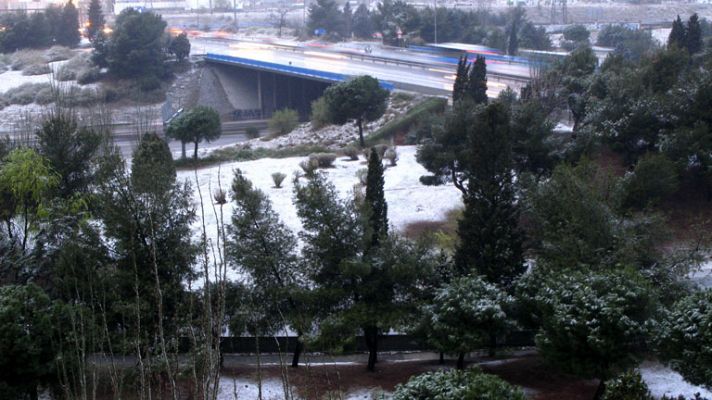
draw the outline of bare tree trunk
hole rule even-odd
[[[457,361],[457,366],[455,367],[459,370],[463,370],[464,368],[464,361],[465,353],[459,353]]]
[[[197,160],[198,156],[198,143],[197,139],[194,143],[194,159]]]
[[[363,126],[362,128],[363,123],[362,118],[358,118],[360,119],[357,119],[357,124],[359,131],[359,140],[361,148],[365,148],[365,141],[363,135]]]
[[[186,143],[185,141],[181,141],[182,149],[182,159],[186,159]]]
[[[377,349],[378,331],[377,327],[373,326],[368,326],[363,329],[366,343],[369,354],[367,369],[371,372],[375,372],[375,365],[377,362]]]
[[[302,337],[303,335],[301,331],[297,331],[297,339],[294,352],[291,366],[296,369],[299,365],[299,361],[301,354],[303,351],[303,347]]]

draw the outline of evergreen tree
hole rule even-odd
[[[674,46],[680,49],[687,48],[688,41],[687,40],[687,34],[686,29],[679,15],[673,22],[671,31],[668,38],[668,47]]]
[[[97,33],[103,29],[105,24],[105,20],[101,6],[100,0],[91,0],[88,11],[88,25],[87,32],[89,39],[93,41]]]
[[[470,153],[465,172],[467,179],[467,193],[464,197],[465,209],[462,217],[458,224],[458,233],[460,240],[455,256],[456,265],[461,274],[480,274],[489,282],[500,284],[506,287],[525,270],[522,251],[522,239],[518,226],[518,209],[515,203],[512,170],[511,144],[508,112],[505,105],[496,102],[478,111],[473,125],[468,132],[468,140]]]
[[[525,17],[525,13],[524,9],[518,6],[511,11],[509,18],[510,19],[507,38],[507,55],[514,55],[518,52],[519,44],[519,40],[518,35],[521,28],[523,24],[522,23]]]
[[[303,334],[309,327],[306,320],[305,307],[300,296],[307,286],[306,272],[296,253],[297,249],[297,241],[290,229],[282,223],[266,195],[254,187],[241,171],[237,169],[232,185],[232,195],[235,205],[232,217],[232,223],[229,227],[230,237],[228,245],[228,255],[236,268],[250,277],[254,298],[259,300],[260,313],[265,316],[263,323],[273,327],[273,332],[282,327],[285,322],[297,333],[297,343],[292,362],[292,367],[297,367],[302,349]]]
[[[689,19],[687,23],[686,38],[686,47],[690,55],[698,53],[702,48],[702,30],[700,24],[698,15],[695,12]]]
[[[459,58],[456,76],[453,88],[453,95],[452,93],[453,102],[459,101],[463,99],[467,93],[467,89],[469,77],[469,72],[470,66],[468,63],[466,53]]]
[[[220,137],[222,131],[220,117],[217,111],[209,107],[203,106],[198,106],[181,114],[170,123],[166,131],[167,136],[174,139],[180,140],[182,145],[182,158],[186,158],[185,144],[189,142],[194,142],[194,152],[193,157],[197,160],[198,152],[198,144],[203,141],[209,142]]]
[[[350,38],[352,35],[353,17],[353,13],[351,9],[350,2],[346,0],[345,6],[344,4],[343,11],[344,29],[344,33],[346,38]]]
[[[372,19],[369,11],[365,4],[360,4],[356,10],[353,16],[352,30],[355,37],[361,39],[370,39],[374,32],[374,28]]]
[[[165,61],[165,52],[163,40],[166,23],[161,16],[152,12],[141,12],[131,8],[125,8],[116,18],[114,31],[106,48],[108,52],[106,58],[110,72],[120,77],[155,79],[163,78],[166,72]]]
[[[61,17],[61,24],[58,28],[56,39],[57,43],[64,46],[73,47],[79,44],[81,38],[79,31],[78,11],[71,0],[70,0],[63,6]]]
[[[466,92],[475,104],[485,104],[488,102],[487,89],[487,70],[485,57],[481,55],[477,55],[477,58],[470,68]]]
[[[190,53],[191,45],[186,33],[182,32],[174,38],[171,39],[169,47],[169,52],[173,54],[176,58],[178,62],[182,62],[188,57]]]
[[[367,181],[364,205],[366,214],[368,218],[367,237],[366,247],[377,247],[382,238],[386,236],[388,228],[387,206],[384,193],[384,172],[382,160],[374,146],[371,151],[368,161]]]

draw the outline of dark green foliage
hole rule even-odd
[[[507,286],[525,270],[522,249],[522,237],[518,227],[518,211],[514,201],[514,188],[512,180],[512,159],[509,115],[505,106],[500,103],[493,103],[475,112],[474,122],[466,125],[468,153],[464,168],[467,189],[463,197],[465,208],[462,218],[458,223],[458,233],[460,241],[455,254],[455,262],[458,269],[462,274],[481,274],[487,281]]]
[[[681,374],[688,381],[697,385],[712,386],[712,359],[709,354],[712,347],[712,330],[708,329],[712,321],[712,289],[694,293],[676,302],[660,322],[656,340],[659,357]]]
[[[386,101],[389,95],[388,91],[380,87],[378,80],[372,77],[366,75],[357,77],[343,83],[331,86],[324,91],[324,97],[333,123],[338,124],[343,124],[351,119],[355,120],[359,130],[359,139],[361,147],[365,147],[365,141],[363,135],[363,122],[373,121],[381,117],[385,111],[386,107]]]
[[[204,106],[198,106],[180,114],[170,123],[166,131],[167,136],[181,141],[183,145],[182,152],[182,157],[185,158],[185,143],[194,142],[194,151],[193,158],[197,160],[198,152],[198,144],[203,141],[209,142],[220,137],[222,133],[221,123],[219,114],[214,109]]]
[[[559,157],[553,135],[553,123],[548,117],[540,102],[528,101],[513,105],[511,125],[513,163],[518,172],[531,172],[536,178],[550,174],[557,162]]]
[[[695,12],[689,19],[687,24],[686,37],[686,47],[690,55],[696,54],[701,51],[702,47],[702,32],[698,16]]]
[[[464,99],[467,94],[467,89],[469,78],[469,73],[470,65],[467,60],[467,55],[462,55],[459,60],[456,72],[456,76],[453,88],[452,98],[454,102]]]
[[[639,372],[635,370],[629,370],[606,382],[605,383],[605,391],[602,400],[654,400],[646,384],[643,380]]]
[[[38,139],[38,152],[48,160],[53,170],[59,174],[60,178],[58,193],[61,197],[68,198],[76,193],[89,192],[94,179],[94,164],[102,139],[99,134],[87,128],[78,126],[75,117],[67,112],[58,110],[50,115],[36,134]]]
[[[427,332],[428,342],[438,350],[449,354],[462,354],[493,345],[492,339],[507,333],[513,326],[508,310],[513,303],[513,299],[495,285],[486,282],[478,276],[471,276],[456,279],[437,290],[432,303],[423,307],[422,329]],[[458,368],[462,369],[464,366],[460,364]]]
[[[485,104],[488,102],[487,89],[487,70],[485,56],[477,55],[476,60],[472,64],[469,71],[469,75],[466,88],[466,92],[470,99],[476,104]]]
[[[285,108],[280,110],[275,111],[268,122],[268,126],[275,135],[284,135],[294,130],[297,126],[299,122],[299,116],[296,110]]]
[[[570,41],[577,43],[581,43],[582,42],[587,43],[590,37],[590,33],[585,26],[581,25],[571,25],[564,29],[563,35],[564,39]]]
[[[650,32],[643,30],[633,30],[621,25],[609,25],[600,30],[597,40],[597,45],[614,48],[617,55],[621,55],[628,60],[637,61],[654,50],[657,46]]]
[[[87,34],[89,39],[93,41],[99,31],[103,29],[105,24],[105,20],[101,4],[99,0],[91,0],[87,14],[88,20]]]
[[[306,308],[300,298],[308,283],[304,264],[297,257],[297,241],[291,230],[282,223],[264,193],[257,189],[237,170],[232,183],[231,196],[235,204],[232,217],[232,223],[229,227],[230,240],[228,244],[228,254],[233,268],[248,275],[251,279],[249,287],[253,298],[257,300],[259,313],[265,315],[260,324],[272,328],[261,332],[262,335],[276,332],[285,322],[300,335],[308,329]],[[297,351],[292,365],[298,365],[299,355]]]
[[[623,182],[623,191],[624,191],[622,203],[623,207],[637,209],[641,209],[647,206],[654,206],[677,191],[680,183],[676,165],[668,158],[664,155],[660,154],[650,154],[642,157],[637,163],[633,172]]]
[[[688,44],[686,27],[684,25],[679,15],[673,22],[671,31],[668,38],[668,47],[677,47],[678,49],[682,49],[687,48],[687,42]]]
[[[646,281],[635,272],[628,270],[620,270],[606,273],[572,272],[550,279],[535,297],[543,317],[541,328],[536,338],[538,348],[542,355],[553,364],[568,372],[587,377],[593,377],[606,380],[627,369],[636,365],[645,348],[647,330],[646,324],[654,311],[654,294]]]
[[[169,46],[169,52],[175,56],[178,62],[183,62],[189,56],[191,47],[190,43],[185,32],[184,32],[171,39]]]
[[[519,47],[519,31],[523,24],[525,17],[525,13],[524,9],[520,7],[516,7],[510,12],[509,21],[507,45],[507,55],[516,55],[518,51]]]
[[[106,37],[103,31],[99,31],[93,39],[92,42],[93,49],[91,57],[91,61],[96,65],[101,68],[108,67],[109,58],[110,52],[110,39]]]
[[[139,145],[133,154],[131,174],[131,180],[133,188],[140,193],[164,193],[170,190],[175,183],[176,175],[176,171],[172,161],[172,156],[167,143],[155,133],[150,133],[143,136]]]
[[[343,8],[343,18],[345,26],[344,28],[345,38],[351,38],[353,31],[353,17],[354,19],[352,8],[351,10],[350,2],[346,2]]]
[[[530,21],[525,21],[522,26],[519,32],[519,47],[527,49],[540,50],[547,50],[551,49],[552,45],[551,41],[543,26],[535,27]]]
[[[393,395],[393,400],[435,400],[456,399],[479,400],[499,399],[518,400],[524,400],[525,396],[521,390],[509,384],[505,381],[493,375],[485,374],[475,369],[470,369],[465,371],[441,371],[427,373],[412,377],[408,382],[397,386]]]
[[[0,287],[0,397],[8,399],[36,399],[38,394],[38,385],[50,383],[55,377],[55,354],[52,344],[53,321],[55,314],[55,308],[47,294],[40,288],[32,283],[24,286],[9,285]]]
[[[353,16],[352,28],[354,36],[360,39],[370,39],[374,33],[374,29],[371,16],[369,11],[365,4],[360,4],[356,10]]]
[[[368,223],[366,232],[367,238],[366,246],[371,247],[377,247],[380,241],[387,235],[388,229],[387,204],[385,200],[384,187],[383,167],[382,160],[374,146],[371,150],[368,160],[368,168],[366,182],[366,191],[364,201],[365,215],[368,215]]]
[[[79,30],[78,11],[71,0],[70,0],[63,6],[61,17],[61,26],[56,27],[57,31],[55,38],[57,44],[72,47],[78,45],[81,38]]]
[[[424,119],[434,115],[439,115],[445,110],[447,103],[446,99],[435,97],[431,97],[413,107],[401,118],[397,118],[384,125],[366,138],[366,144],[369,146],[376,144],[380,141],[391,138],[398,133],[404,132],[410,129]]]
[[[162,78],[166,73],[165,62],[165,54],[163,41],[166,24],[160,15],[150,12],[139,12],[132,8],[126,8],[116,18],[114,30],[108,45],[107,63],[111,73],[121,77],[139,78],[143,77]]]
[[[318,29],[324,29],[327,35],[335,39],[339,39],[345,37],[346,33],[345,26],[342,13],[335,1],[331,0],[318,0],[309,6],[309,14],[307,24],[308,33],[311,35]]]

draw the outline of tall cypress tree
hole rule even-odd
[[[453,95],[452,93],[453,102],[455,102],[463,99],[466,94],[467,90],[469,76],[469,71],[470,67],[467,61],[467,55],[465,54],[460,57],[457,68],[456,77],[453,88]]]
[[[698,16],[695,12],[689,19],[687,24],[686,39],[686,46],[690,55],[694,54],[698,52],[702,49],[702,32]]]
[[[672,27],[670,34],[668,38],[668,47],[676,46],[678,48],[682,49],[687,47],[687,36],[686,29],[679,15],[673,22]]]
[[[468,190],[464,196],[465,211],[458,224],[458,233],[460,242],[456,250],[455,259],[456,266],[460,274],[465,275],[476,273],[484,277],[487,281],[505,286],[510,285],[515,278],[524,271],[522,248],[522,239],[518,226],[518,211],[514,198],[509,114],[506,105],[496,102],[477,112],[474,123],[468,127],[468,141],[470,149],[466,174]]]
[[[487,69],[484,55],[478,55],[475,61],[471,66],[467,86],[467,92],[475,104],[485,104],[488,102],[487,91]]]
[[[105,24],[105,20],[101,6],[99,0],[91,0],[88,11],[88,19],[89,25],[87,31],[89,39],[93,41],[97,33],[102,30]]]
[[[365,206],[368,219],[367,240],[366,247],[377,247],[383,237],[387,235],[388,224],[387,211],[387,204],[385,200],[384,189],[384,171],[381,158],[375,148],[372,148],[368,162],[367,182],[364,207]]]
[[[78,16],[78,12],[72,1],[69,0],[62,9],[61,18],[61,24],[57,29],[56,38],[55,38],[58,44],[70,47],[76,46],[80,41],[79,25]]]

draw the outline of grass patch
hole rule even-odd
[[[425,221],[416,221],[405,226],[403,232],[404,236],[413,240],[424,240],[438,248],[451,251],[454,251],[458,241],[457,228],[458,222],[461,217],[463,212],[463,208],[456,208],[447,212],[445,219],[436,221],[429,220]]]
[[[370,147],[384,140],[392,137],[399,133],[405,133],[423,116],[430,113],[440,113],[444,111],[447,104],[447,100],[442,98],[431,97],[418,104],[412,108],[401,118],[394,119],[377,130],[365,138],[366,145]]]
[[[174,161],[177,169],[182,170],[187,170],[197,168],[202,168],[225,162],[248,161],[264,158],[284,158],[291,157],[308,156],[314,153],[321,153],[329,151],[321,146],[294,146],[292,147],[277,149],[269,149],[261,148],[251,149],[234,147],[219,149],[214,151],[206,157],[200,158],[196,160],[192,158],[180,159]]]

